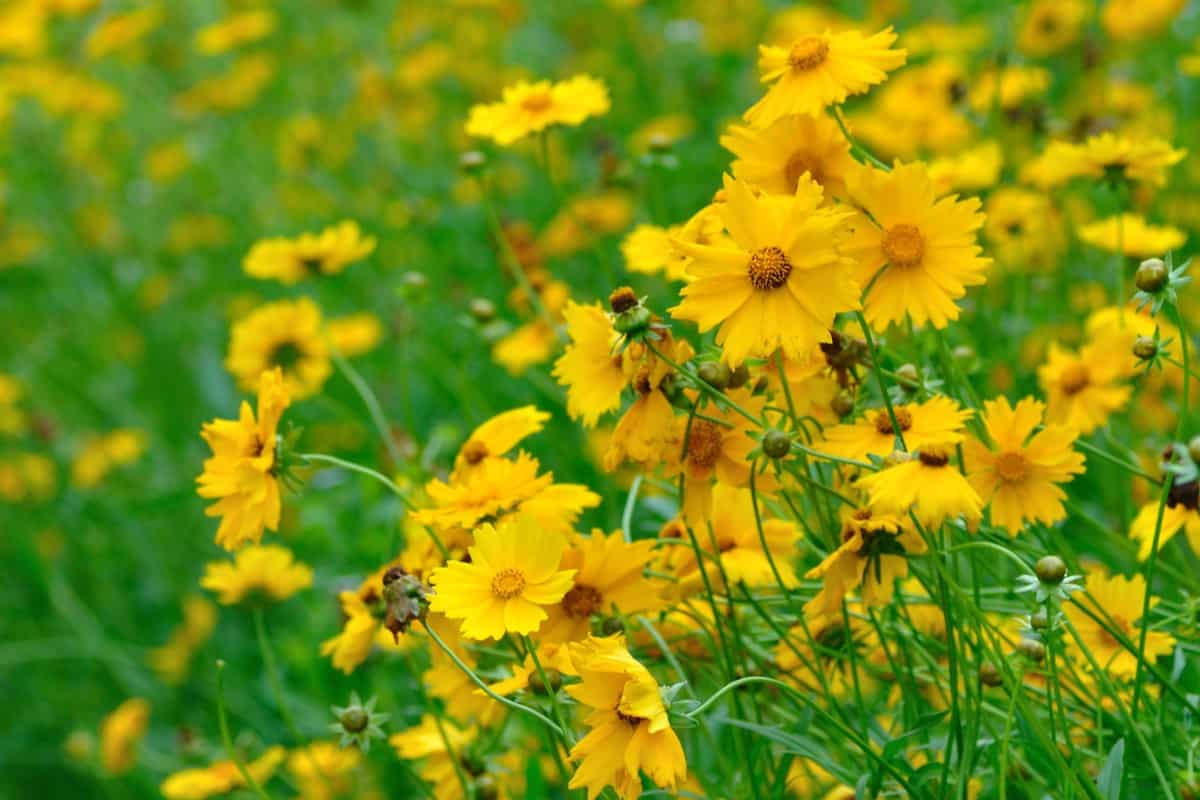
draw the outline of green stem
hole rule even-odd
[[[861,311],[856,311],[855,316],[864,334],[871,360],[871,365],[877,381],[892,427],[895,436],[901,451],[908,451],[901,427],[898,422],[884,379],[879,361],[879,356],[869,324]]]
[[[391,429],[377,397],[366,381],[330,342],[331,359],[355,390],[366,407],[393,465],[398,466],[405,460],[391,434]]]
[[[271,800],[270,796],[249,771],[234,746],[230,732],[226,711],[224,696],[224,672],[226,665],[225,660],[217,659],[216,695],[219,727],[223,744],[229,759],[233,762],[246,785],[263,800]]]

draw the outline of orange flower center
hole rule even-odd
[[[463,458],[469,464],[473,465],[477,464],[489,455],[488,449],[486,444],[477,440],[471,440],[463,446]]]
[[[689,461],[695,466],[703,468],[709,468],[715,465],[721,453],[723,441],[722,433],[716,424],[703,420],[694,420],[688,438],[688,446],[687,451]]]
[[[1090,375],[1086,366],[1081,363],[1073,363],[1064,368],[1060,377],[1062,391],[1068,395],[1074,395],[1080,392],[1090,384]]]
[[[794,152],[787,162],[784,170],[786,183],[794,191],[802,176],[807,172],[817,184],[823,184],[822,175],[819,162],[814,162],[809,153],[802,151]]]
[[[921,451],[918,455],[919,460],[923,465],[933,467],[945,467],[949,462],[949,454],[942,448],[933,447]]]
[[[787,281],[792,269],[792,265],[786,254],[779,247],[770,246],[760,248],[752,253],[748,262],[747,271],[750,282],[755,289],[762,290],[772,290],[782,287]]]
[[[499,570],[493,577],[491,583],[491,591],[498,598],[506,600],[519,596],[526,586],[526,580],[524,575],[521,571],[511,568]]]
[[[523,110],[533,113],[543,112],[550,108],[553,102],[549,92],[537,92],[529,95],[520,101],[520,105]]]
[[[824,38],[817,36],[806,36],[793,43],[789,52],[788,61],[792,68],[797,71],[806,71],[814,69],[826,61],[829,53],[829,44]]]
[[[890,417],[886,410],[880,412],[876,415],[874,424],[878,433],[885,435],[894,435],[895,431]],[[910,411],[905,408],[899,407],[893,409],[894,414],[902,432],[907,431],[912,427],[912,416]]]
[[[564,611],[568,616],[578,619],[588,617],[594,612],[601,607],[603,599],[601,593],[592,587],[581,585],[576,585],[563,597],[561,604]]]
[[[1001,479],[1007,482],[1019,482],[1024,480],[1028,473],[1028,463],[1023,455],[1017,452],[1003,452],[996,459],[994,463],[994,470]]]
[[[887,230],[882,245],[882,249],[890,264],[899,267],[911,267],[920,264],[925,253],[925,241],[920,231],[916,226],[902,223],[893,226]]]

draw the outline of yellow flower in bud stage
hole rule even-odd
[[[385,334],[383,323],[371,312],[362,312],[330,320],[327,325],[327,331],[329,338],[337,352],[344,357],[349,358],[366,353],[374,349],[382,340]]]
[[[274,32],[277,25],[277,18],[275,12],[269,9],[251,9],[233,14],[198,31],[194,38],[194,44],[197,51],[206,55],[215,55],[227,52],[236,48],[262,39]]]
[[[237,552],[233,562],[209,562],[200,586],[218,594],[219,603],[231,606],[246,599],[264,598],[273,601],[281,601],[312,585],[313,571],[309,566],[295,561],[292,552],[281,545],[247,546]]]
[[[501,101],[489,104],[479,104],[472,107],[465,128],[468,135],[480,138],[488,138],[503,146],[509,145],[527,136],[557,124],[577,126],[590,117],[606,114],[611,107],[607,87],[600,81],[587,75],[580,75],[554,84],[544,81],[530,83],[523,81],[504,89]]]
[[[229,551],[247,542],[259,542],[264,529],[277,530],[281,511],[280,487],[277,473],[276,450],[277,426],[284,411],[291,402],[280,368],[260,373],[257,420],[248,402],[243,401],[238,420],[215,420],[203,426],[202,435],[214,454],[204,464],[204,471],[197,479],[197,493],[202,497],[218,501],[204,510],[207,516],[222,517],[216,536],[216,542]]]
[[[261,305],[233,324],[226,367],[235,378],[243,391],[252,391],[264,371],[281,368],[290,394],[298,399],[317,393],[333,370],[325,337],[321,329],[322,319],[320,309],[308,297],[293,301],[285,300]]]
[[[936,528],[949,519],[963,517],[972,528],[981,520],[982,502],[978,494],[949,458],[953,448],[943,444],[931,444],[925,446],[909,460],[857,479],[855,485],[868,493],[870,506],[883,514],[906,515],[911,509],[925,528]]]
[[[1173,537],[1181,530],[1185,531],[1188,543],[1194,553],[1200,554],[1200,487],[1195,480],[1183,482],[1174,479],[1163,510],[1158,543],[1160,552]],[[1130,535],[1138,544],[1138,559],[1144,561],[1149,557],[1153,549],[1155,528],[1158,523],[1159,504],[1157,499],[1141,508],[1131,524]]]
[[[1064,604],[1063,610],[1073,626],[1078,631],[1081,642],[1072,644],[1075,649],[1081,645],[1087,648],[1100,666],[1114,676],[1122,678],[1132,678],[1137,670],[1137,653],[1130,650],[1100,622],[1105,621],[1136,646],[1141,636],[1141,628],[1148,622],[1141,618],[1147,589],[1144,576],[1107,576],[1098,572],[1091,572],[1086,577],[1086,593],[1077,597],[1083,609],[1071,604]],[[1145,658],[1150,663],[1173,650],[1175,638],[1169,633],[1151,630],[1146,633]],[[1157,604],[1159,598],[1151,597],[1150,608]]]
[[[669,311],[675,318],[694,321],[702,333],[719,326],[715,341],[723,348],[722,359],[732,367],[751,357],[768,357],[778,348],[787,357],[799,357],[821,342],[828,342],[836,313],[858,309],[860,286],[852,277],[854,264],[838,251],[851,212],[822,206],[822,190],[811,178],[801,178],[794,194],[756,196],[748,183],[725,176],[725,200],[717,210],[732,241],[726,246],[706,246],[675,240],[676,247],[694,258],[688,269],[695,280],[680,291],[682,302]]]
[[[299,793],[297,800],[330,800],[350,796],[357,786],[355,774],[362,763],[362,752],[354,747],[343,748],[336,741],[313,741],[305,747],[291,751],[287,759],[287,768]]]
[[[623,636],[616,635],[605,638],[589,637],[586,641],[570,645],[571,657],[582,681],[566,687],[566,691],[580,703],[593,709],[585,719],[590,732],[571,749],[570,758],[580,762],[568,785],[569,789],[586,788],[589,800],[593,800],[609,785],[622,800],[634,800],[642,794],[641,771],[645,773],[656,786],[673,791],[677,783],[687,777],[686,757],[678,738],[672,729],[657,683],[647,669],[629,654]]]
[[[1027,163],[1022,178],[1036,183],[1042,189],[1056,187],[1076,178],[1095,180],[1126,180],[1161,187],[1166,183],[1168,169],[1183,160],[1188,151],[1174,148],[1166,141],[1156,138],[1127,136],[1106,132],[1091,137],[1081,143],[1062,141],[1051,142],[1041,156]]]
[[[618,335],[609,317],[598,304],[584,305],[569,301],[564,312],[570,342],[554,366],[553,375],[560,384],[567,387],[567,410],[572,419],[581,419],[586,428],[594,427],[602,415],[619,407],[622,392],[628,381],[623,364],[623,355],[617,352]]]
[[[1076,353],[1062,348],[1052,341],[1048,350],[1046,363],[1038,368],[1038,382],[1047,397],[1046,419],[1048,423],[1065,425],[1085,436],[1106,423],[1110,414],[1122,408],[1131,397],[1132,388],[1119,382],[1126,367],[1124,353],[1117,357],[1094,343],[1086,346]]]
[[[150,714],[150,704],[143,698],[132,698],[125,701],[107,716],[101,724],[100,733],[100,748],[101,762],[106,772],[112,775],[119,775],[131,769],[137,761],[136,746],[146,733]]]
[[[1187,5],[1186,0],[1106,0],[1100,15],[1101,21],[1106,33],[1114,39],[1122,41],[1149,39],[1160,33]]]
[[[684,515],[690,525],[703,525],[712,507],[713,479],[726,486],[741,487],[748,486],[751,464],[747,457],[757,444],[753,434],[755,429],[745,418],[731,408],[722,410],[710,405],[704,413],[712,419],[691,418],[690,425],[686,418],[678,417],[676,440],[680,442],[679,451],[672,451],[672,461],[667,466],[668,475],[684,474]],[[760,417],[766,398],[752,395],[746,388],[726,392],[731,399],[753,416]],[[773,478],[765,472],[759,479],[757,489],[774,489]]]
[[[1184,230],[1168,225],[1156,225],[1148,223],[1143,217],[1127,213],[1094,222],[1077,229],[1078,238],[1083,242],[1112,253],[1118,253],[1134,258],[1157,257],[1182,246],[1188,238]]]
[[[158,788],[165,800],[202,800],[227,794],[246,785],[238,766],[232,761],[227,760],[213,763],[207,767],[189,768],[170,774]],[[245,764],[247,772],[261,785],[267,782],[278,768],[287,758],[287,751],[281,746],[272,746],[256,759]]]
[[[800,114],[783,117],[764,128],[731,126],[719,143],[737,157],[730,166],[734,176],[769,194],[794,195],[801,178],[805,174],[822,187],[824,198],[843,197],[845,192],[845,174],[854,162],[850,154],[850,146],[835,121],[826,116],[812,116]]]
[[[457,480],[488,458],[503,456],[526,438],[541,431],[550,417],[549,413],[538,410],[535,406],[528,405],[496,415],[476,428],[461,447],[456,457],[451,480]]]
[[[429,609],[461,621],[462,635],[472,639],[502,638],[505,633],[530,634],[535,632],[548,616],[544,607],[559,603],[570,588],[576,571],[558,569],[565,543],[561,533],[543,530],[532,518],[521,516],[498,529],[488,523],[474,530],[475,544],[469,550],[469,561],[454,561],[432,572],[430,581],[435,591]]]
[[[243,261],[243,268],[247,275],[261,279],[272,279],[291,285],[310,277],[334,275],[341,272],[349,265],[370,255],[376,247],[376,238],[364,236],[357,223],[347,220],[326,228],[317,234],[305,233],[294,239],[279,237],[264,239],[255,243]]]
[[[836,33],[829,32],[797,38],[787,47],[760,45],[758,65],[762,84],[771,84],[765,96],[745,113],[745,118],[757,127],[765,127],[781,117],[798,114],[820,115],[828,106],[842,103],[848,96],[860,94],[886,79],[887,73],[905,64],[906,50],[890,49],[897,37],[891,27],[869,36],[853,30]]]
[[[939,330],[958,317],[960,310],[954,302],[964,296],[968,287],[984,284],[991,259],[982,257],[975,235],[984,222],[978,198],[959,199],[955,194],[938,200],[927,167],[921,163],[903,164],[897,161],[890,172],[868,167],[855,168],[848,177],[848,191],[854,203],[865,211],[853,220],[853,235],[842,248],[858,262],[858,283],[867,288],[864,315],[877,331],[908,318],[918,325],[930,324]]]
[[[936,395],[923,402],[894,405],[893,410],[907,449],[916,450],[930,444],[958,444],[964,440],[964,426],[973,413],[970,409],[962,409],[954,399],[943,395]],[[864,460],[870,455],[885,457],[896,450],[896,439],[892,419],[886,408],[867,410],[856,422],[825,428],[825,439],[813,447],[819,451],[856,460]]]
[[[1092,4],[1087,0],[1033,0],[1026,10],[1017,35],[1018,48],[1024,53],[1035,56],[1047,56],[1060,52],[1075,42],[1090,14]]]
[[[895,580],[908,575],[908,556],[923,554],[927,549],[924,541],[905,517],[875,513],[869,508],[860,508],[849,513],[843,520],[840,546],[804,576],[810,579],[823,579],[823,588],[804,608],[805,614],[811,617],[839,615],[848,592],[860,587],[861,599],[865,606],[881,606],[889,604],[893,596]]]
[[[98,485],[112,470],[135,461],[145,452],[147,445],[147,437],[144,431],[133,429],[118,429],[103,435],[90,438],[76,457],[72,464],[72,479],[77,488],[90,489]]]
[[[879,652],[880,642],[873,626],[856,614],[844,615],[839,607],[836,613],[829,615],[806,616],[804,623],[789,629],[786,640],[779,642],[774,651],[777,665],[782,677],[806,690],[824,694],[826,685],[833,696],[844,697],[854,691],[856,684],[869,687],[871,679],[863,663]]]
[[[183,604],[183,621],[175,630],[166,644],[152,649],[147,653],[147,662],[162,682],[173,686],[182,683],[187,676],[190,664],[194,654],[210,637],[217,621],[217,608],[201,595],[185,597]]]
[[[1013,408],[1005,397],[985,402],[983,420],[992,448],[973,438],[966,443],[964,453],[969,481],[990,508],[991,522],[1015,536],[1028,521],[1036,521],[1048,526],[1067,517],[1062,501],[1067,497],[1058,484],[1067,482],[1084,471],[1084,456],[1074,451],[1075,431],[1060,425],[1050,425],[1035,434],[1043,419],[1045,404],[1027,397]]]
[[[454,762],[477,739],[478,731],[474,726],[463,728],[448,718],[439,719],[433,715],[426,713],[416,727],[393,734],[388,741],[400,758],[407,760],[424,760],[417,772],[421,778],[435,786],[433,796],[441,800],[458,800],[463,797],[463,789],[458,775],[461,767]]]

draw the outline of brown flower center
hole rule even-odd
[[[1001,479],[1007,482],[1019,482],[1025,479],[1028,473],[1028,463],[1023,455],[1018,452],[1003,452],[996,459],[994,463],[994,470]]]
[[[1068,395],[1074,395],[1080,392],[1090,384],[1090,375],[1086,366],[1081,363],[1073,363],[1064,368],[1060,377],[1062,391]]]
[[[812,159],[809,153],[802,151],[794,152],[787,162],[784,171],[786,184],[794,191],[805,173],[809,174],[813,181],[819,184],[823,184],[822,175],[819,162]]]
[[[694,420],[688,437],[687,456],[692,465],[703,468],[709,468],[715,465],[722,451],[723,437],[719,426],[706,420]]]
[[[882,249],[890,264],[897,267],[911,267],[920,264],[925,253],[925,241],[919,229],[913,225],[901,223],[893,226],[887,230],[882,245]]]
[[[890,417],[885,409],[876,415],[874,423],[878,433],[885,435],[894,435],[895,431]],[[897,423],[900,427],[902,432],[907,431],[912,427],[912,417],[911,413],[908,409],[901,407],[893,408]]]
[[[770,246],[760,248],[751,254],[747,267],[750,282],[755,289],[767,291],[782,287],[787,281],[792,269],[792,265],[786,254],[779,247]]]
[[[933,447],[921,451],[918,455],[919,460],[923,465],[933,467],[945,467],[949,462],[949,454],[942,448]]]
[[[471,440],[464,445],[462,452],[464,460],[469,464],[474,465],[480,462],[490,454],[486,444],[477,440]]]
[[[632,727],[636,727],[639,723],[643,721],[643,718],[626,714],[618,709],[616,712],[617,717],[628,724]]]
[[[553,102],[549,92],[537,92],[527,96],[521,101],[520,105],[523,110],[534,113],[544,112],[551,107]]]
[[[563,597],[561,604],[564,611],[568,616],[577,619],[587,618],[602,606],[603,599],[601,593],[592,587],[581,585],[576,585]]]
[[[521,594],[526,586],[526,580],[524,575],[521,571],[511,568],[499,570],[493,577],[491,583],[491,591],[496,597],[506,600],[516,597]]]
[[[806,71],[814,69],[826,61],[829,53],[829,44],[824,38],[817,36],[806,36],[794,42],[789,52],[788,61],[792,68],[797,71]]]
[[[286,371],[294,369],[303,356],[303,352],[296,342],[290,341],[285,341],[278,344],[270,353],[267,358],[268,365],[272,367],[279,367]]]

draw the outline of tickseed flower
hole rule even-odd
[[[861,601],[868,606],[884,606],[892,601],[895,580],[908,575],[908,556],[923,554],[926,550],[925,542],[904,517],[877,513],[865,507],[850,512],[843,520],[840,546],[807,574],[806,578],[823,580],[822,590],[804,606],[805,614],[811,617],[839,614],[846,594],[861,586]]]
[[[885,80],[888,72],[904,65],[907,51],[890,48],[898,36],[889,27],[873,35],[865,36],[859,31],[829,32],[797,38],[787,47],[760,45],[758,62],[761,83],[771,85],[765,96],[745,113],[745,118],[757,127],[764,127],[782,117],[795,114],[820,115],[828,106],[842,103],[848,96],[860,94]]]
[[[538,410],[535,406],[527,405],[494,416],[474,430],[456,455],[452,480],[460,478],[488,458],[502,456],[527,437],[541,431],[551,414]]]
[[[339,592],[338,599],[344,620],[341,631],[321,644],[320,655],[330,657],[333,666],[348,675],[364,662],[376,647],[393,651],[407,645],[408,640],[400,640],[385,627],[388,611],[385,599],[384,577],[396,566],[393,562],[381,567],[364,579],[356,590]]]
[[[782,117],[764,128],[732,126],[719,142],[737,157],[730,166],[734,176],[769,194],[794,195],[802,176],[807,175],[821,187],[825,198],[844,196],[845,190],[845,175],[854,163],[850,153],[850,146],[835,122],[827,116],[810,116],[801,114]]]
[[[917,450],[928,444],[958,444],[964,440],[964,425],[973,413],[970,409],[962,409],[955,400],[943,395],[936,395],[921,403],[893,405],[893,411],[907,450]],[[825,428],[825,439],[815,446],[819,451],[862,461],[871,455],[883,457],[896,450],[896,430],[886,407],[866,411],[863,416],[854,422]]]
[[[1137,667],[1137,654],[1129,650],[1101,621],[1120,632],[1127,641],[1137,643],[1141,636],[1140,628],[1148,624],[1147,620],[1139,620],[1144,604],[1146,589],[1145,579],[1140,574],[1129,578],[1122,576],[1107,576],[1094,572],[1088,575],[1086,582],[1086,593],[1081,596],[1079,603],[1100,618],[1100,622],[1074,604],[1065,604],[1064,613],[1078,632],[1083,646],[1089,650],[1099,664],[1111,674],[1118,677],[1133,677]],[[1170,633],[1152,630],[1146,633],[1145,657],[1151,663],[1160,656],[1170,653],[1176,640]],[[1158,598],[1151,598],[1151,607],[1157,604]]]
[[[111,471],[139,459],[146,449],[148,437],[145,432],[135,429],[118,429],[89,439],[72,463],[72,482],[81,489],[90,489],[100,484]]]
[[[357,749],[340,747],[337,743],[330,741],[315,741],[304,747],[295,749],[288,755],[287,769],[303,800],[332,800],[350,795],[355,785],[355,775],[362,761],[362,753]]]
[[[586,788],[589,800],[593,800],[610,785],[622,800],[634,800],[642,794],[641,771],[657,786],[673,791],[677,783],[685,779],[687,774],[686,758],[679,740],[672,728],[657,683],[647,669],[629,654],[623,635],[605,638],[590,637],[584,642],[570,645],[571,656],[582,682],[566,686],[566,691],[580,703],[592,709],[585,721],[590,730],[571,750],[570,757],[580,762],[568,785],[570,789]]]
[[[948,519],[963,516],[972,527],[981,520],[982,500],[949,458],[953,450],[945,445],[931,444],[923,447],[915,456],[898,464],[858,479],[855,486],[869,493],[869,505],[883,513],[901,515],[913,510],[923,526],[935,528]]]
[[[142,698],[132,698],[125,701],[106,717],[100,726],[100,752],[102,765],[108,774],[117,775],[126,772],[134,766],[137,760],[136,747],[146,732],[148,725],[151,708],[149,702]]]
[[[673,461],[666,466],[669,474],[684,473],[684,515],[690,524],[700,526],[709,518],[712,506],[713,478],[725,486],[742,487],[748,485],[751,465],[747,458],[755,446],[750,422],[731,408],[723,410],[710,406],[707,414],[711,419],[692,418],[690,426],[685,418],[678,418],[676,424],[681,429],[678,438],[681,450],[672,454]],[[728,391],[729,397],[752,415],[759,415],[764,404],[764,398],[754,396],[746,389]],[[770,475],[764,475],[761,488],[772,487]]]
[[[217,620],[217,608],[203,596],[191,595],[183,600],[183,622],[173,631],[167,643],[150,650],[147,656],[147,662],[162,682],[171,686],[181,684],[187,677],[191,661],[195,653],[211,636]]]
[[[194,38],[194,44],[197,51],[207,55],[215,55],[227,52],[245,44],[257,41],[271,34],[277,26],[277,18],[275,12],[269,9],[252,9],[233,14],[198,31]]]
[[[231,759],[212,763],[208,766],[189,768],[173,773],[164,780],[158,789],[166,800],[201,800],[227,794],[246,785],[238,766]],[[245,764],[247,772],[261,785],[267,782],[278,768],[287,758],[287,751],[279,745],[268,749],[259,757]]]
[[[1182,229],[1168,225],[1156,225],[1148,223],[1143,217],[1128,212],[1120,215],[1103,219],[1081,227],[1077,232],[1081,241],[1111,253],[1118,253],[1135,258],[1149,258],[1180,247],[1186,240],[1186,234]]]
[[[756,196],[748,183],[725,176],[725,200],[718,212],[733,242],[728,246],[703,246],[676,240],[676,247],[694,258],[689,270],[695,280],[681,290],[682,303],[669,310],[674,318],[694,321],[702,333],[719,325],[716,341],[722,348],[722,360],[732,368],[752,356],[769,356],[778,348],[789,358],[801,358],[820,342],[828,342],[836,313],[858,309],[859,286],[852,278],[853,264],[838,251],[850,212],[822,206],[822,190],[811,178],[800,179],[794,194]]]
[[[1067,496],[1059,486],[1084,471],[1084,456],[1072,449],[1076,434],[1072,429],[1059,425],[1049,425],[1035,435],[1034,430],[1041,424],[1045,408],[1044,404],[1032,398],[1024,398],[1013,408],[1005,397],[984,402],[983,421],[993,448],[973,438],[968,441],[964,449],[969,481],[989,507],[992,522],[1015,536],[1027,521],[1037,521],[1049,526],[1067,516],[1062,501]]]
[[[964,296],[968,287],[984,284],[991,260],[982,256],[975,236],[985,221],[977,198],[960,199],[955,195],[937,199],[927,167],[920,162],[907,164],[896,161],[890,172],[864,166],[851,171],[846,183],[852,201],[866,213],[859,214],[852,223],[853,234],[842,249],[858,262],[858,283],[870,289],[866,296],[864,314],[873,327],[880,331],[909,317],[917,325],[931,324],[940,330],[959,317],[959,309],[955,302]]]
[[[479,104],[472,107],[466,125],[466,133],[471,136],[491,139],[499,145],[506,146],[556,124],[577,126],[590,117],[606,114],[611,106],[607,88],[600,80],[586,75],[580,75],[554,84],[544,80],[533,83],[522,81],[504,89],[501,101],[489,104]]]
[[[1051,343],[1045,364],[1038,368],[1038,382],[1047,396],[1046,422],[1060,424],[1074,429],[1083,435],[1090,433],[1106,423],[1109,415],[1123,407],[1131,395],[1131,388],[1118,382],[1124,374],[1126,359],[1117,357],[1095,345],[1086,345],[1077,353],[1063,349],[1056,343]]]
[[[602,415],[619,407],[622,392],[628,381],[623,364],[624,356],[617,350],[620,336],[614,328],[610,318],[598,304],[583,305],[570,301],[563,312],[570,341],[563,354],[555,363],[553,374],[559,383],[567,387],[567,410],[572,419],[581,419],[585,427],[594,427]]]
[[[279,237],[265,239],[255,243],[243,261],[243,267],[247,275],[262,279],[274,279],[286,284],[294,284],[309,277],[337,274],[353,263],[364,258],[374,251],[376,244],[375,237],[364,237],[357,223],[350,221],[343,221],[316,234],[305,233],[294,239]]]
[[[349,705],[343,707],[331,706],[331,710],[337,721],[329,726],[330,731],[340,736],[339,745],[343,748],[354,747],[364,753],[369,752],[371,738],[385,738],[381,726],[390,719],[390,714],[374,711],[376,698],[372,697],[364,704],[356,692],[352,692]]]
[[[244,392],[253,390],[262,372],[278,367],[282,369],[290,394],[298,399],[318,392],[332,371],[327,344],[321,330],[322,319],[319,308],[309,299],[301,298],[295,301],[285,300],[267,304],[256,309],[233,325],[226,365]]]
[[[473,639],[502,638],[506,632],[525,634],[534,633],[548,616],[544,607],[559,603],[570,589],[576,569],[559,570],[565,542],[560,534],[544,530],[528,517],[519,517],[498,529],[487,523],[475,530],[475,544],[469,550],[470,561],[454,561],[432,572],[430,581],[434,588],[430,609],[462,621],[461,629],[464,636]]]
[[[1076,41],[1089,15],[1092,4],[1086,0],[1034,0],[1026,9],[1017,36],[1018,48],[1024,53],[1035,56],[1047,56],[1060,52]]]
[[[1101,11],[1100,19],[1107,35],[1118,41],[1134,41],[1151,38],[1159,34],[1183,11],[1187,4],[1185,0],[1106,0]]]
[[[201,581],[201,587],[217,593],[219,602],[224,605],[232,605],[247,600],[264,599],[277,602],[284,600],[312,584],[313,571],[309,566],[295,561],[292,552],[285,547],[274,545],[252,545],[241,549],[235,554],[233,562],[210,562]]]
[[[1169,473],[1165,478],[1172,481],[1164,508],[1159,535],[1159,550],[1181,530],[1185,531],[1189,545],[1194,553],[1200,553],[1200,485],[1195,478],[1185,480],[1178,476]],[[1154,535],[1158,517],[1158,498],[1141,508],[1131,524],[1130,535],[1139,545],[1138,560],[1146,560],[1152,552]]]
[[[278,528],[281,510],[279,467],[277,449],[277,426],[284,411],[290,403],[289,393],[280,368],[261,373],[259,381],[257,419],[248,402],[243,401],[238,420],[215,420],[204,425],[201,435],[214,453],[204,464],[204,471],[197,479],[197,493],[202,497],[218,501],[206,509],[206,515],[222,517],[215,541],[228,550],[234,550],[247,542],[258,542],[265,528],[273,531]]]
[[[417,773],[426,781],[434,785],[434,797],[443,798],[463,797],[459,775],[464,765],[455,763],[477,738],[478,730],[475,726],[461,727],[448,718],[440,719],[427,712],[418,725],[407,730],[393,734],[388,741],[401,759],[423,761]]]
[[[1096,180],[1141,182],[1156,186],[1165,185],[1168,169],[1186,157],[1186,150],[1172,148],[1168,142],[1157,138],[1119,136],[1110,131],[1091,137],[1079,144],[1059,141],[1050,143],[1044,154],[1027,166],[1041,188],[1052,188],[1075,178]]]

